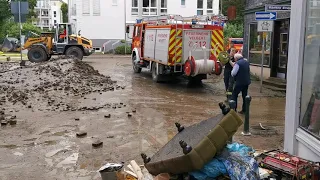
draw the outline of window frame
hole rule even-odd
[[[180,0],[180,5],[183,7],[187,6],[186,5],[186,0]]]
[[[204,15],[204,0],[197,0],[197,10],[196,14],[199,15]],[[199,7],[199,4],[200,6],[199,1],[202,1],[202,7],[203,8]],[[199,11],[203,12],[200,14],[198,14]]]
[[[82,16],[90,16],[91,12],[91,5],[90,0],[82,0]],[[84,2],[85,1],[89,2],[88,3],[88,7],[85,7]],[[85,13],[84,14],[84,9],[86,8],[90,11]]]
[[[142,16],[157,16],[158,14],[158,0],[147,0],[149,1],[148,5],[149,3],[149,7],[144,7],[142,3]],[[152,1],[155,1],[155,6],[152,6],[151,8]],[[150,12],[153,11],[155,12]],[[146,13],[145,11],[146,9]]]
[[[167,7],[168,3],[167,5],[168,1],[169,0],[160,0],[160,13],[158,14],[163,15],[167,14]],[[164,2],[164,6],[162,6],[162,2]],[[165,12],[162,12],[163,11]]]
[[[305,132],[304,136],[309,135],[313,137],[317,140],[319,141],[320,139],[320,129],[318,133],[318,134],[311,132],[308,128],[303,126],[304,121],[306,115],[308,115],[310,102],[313,96],[314,92],[315,83],[313,79],[313,81],[311,87],[311,97],[307,98],[305,92],[310,92],[305,88],[309,86],[304,84],[305,79],[306,81],[304,72],[310,71],[310,69],[306,68],[306,59],[310,60],[307,51],[309,51],[306,47],[312,45],[312,41],[310,45],[308,42],[308,36],[312,36],[314,34],[308,32],[308,27],[311,27],[309,23],[311,23],[310,18],[310,17],[315,18],[315,16],[312,15],[310,10],[314,10],[314,8],[316,8],[320,9],[320,5],[320,2],[314,1],[315,2],[319,3],[315,6],[312,2],[311,0],[307,0],[306,2],[306,6],[304,20],[305,23],[301,25],[304,26],[303,43],[303,51],[302,49],[303,54],[302,56],[303,58],[301,66],[302,70],[301,77],[300,94],[299,113],[298,130],[299,128]],[[312,106],[310,114],[310,117],[306,117],[310,121],[312,117],[313,105]],[[303,102],[306,100],[307,104],[306,105],[305,111],[304,112],[302,107],[304,106]],[[318,63],[314,65],[320,68],[320,63],[318,60]],[[301,142],[305,141],[305,138],[300,138]],[[319,21],[318,23],[314,23],[313,25],[320,24],[320,20]],[[316,88],[320,89],[320,83],[319,85],[318,83],[319,87],[317,85]],[[316,78],[316,72],[313,78],[314,79]],[[320,17],[320,13],[318,18],[317,16],[316,18],[320,19]],[[319,54],[320,52],[320,43],[319,45]],[[304,132],[300,132],[301,135]],[[319,60],[320,58],[320,53],[319,55]],[[310,122],[309,123],[308,127],[309,125],[310,127]]]
[[[138,16],[139,14],[139,0],[133,0],[131,2],[131,15],[134,16]],[[136,1],[137,2],[137,6],[134,6],[134,5],[133,1]],[[135,10],[136,10],[136,12],[132,11]]]
[[[214,4],[214,0],[212,0],[211,7],[210,9],[208,6],[208,4],[209,0],[207,0],[207,11],[206,9],[207,13],[206,11],[207,15],[209,14],[213,14],[214,11],[213,10],[214,5],[212,4]],[[211,11],[211,13],[208,12]]]

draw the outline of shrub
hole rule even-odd
[[[124,40],[119,41],[122,43],[123,43],[127,42]]]
[[[123,46],[118,46],[115,50],[115,54],[120,54],[124,55],[125,53],[125,45],[121,45]],[[131,47],[130,46],[126,46],[126,54],[131,54]]]

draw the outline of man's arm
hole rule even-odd
[[[239,65],[236,63],[235,63],[231,72],[231,74],[233,77],[236,76],[239,70]]]

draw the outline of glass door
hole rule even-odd
[[[279,58],[277,72],[277,77],[284,79],[286,78],[286,71],[288,59],[288,33],[280,33],[279,51]]]

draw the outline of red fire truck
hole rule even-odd
[[[142,68],[148,68],[152,73],[152,77],[155,82],[160,82],[165,75],[183,75],[188,76],[189,80],[200,81],[207,78],[207,74],[214,74],[221,75],[222,67],[218,58],[219,53],[223,51],[224,47],[223,42],[223,27],[219,25],[215,25],[209,16],[203,16],[183,17],[179,15],[162,15],[164,16],[151,17],[143,19],[135,24],[134,26],[132,38],[132,57],[133,69],[135,73],[140,73]],[[127,33],[129,33],[129,28],[127,25]]]

